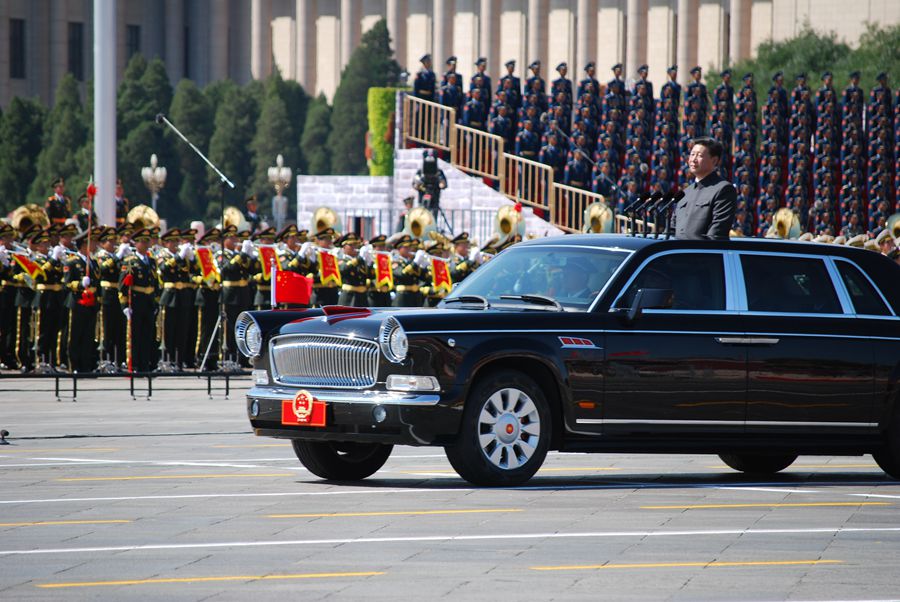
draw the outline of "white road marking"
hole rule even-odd
[[[35,549],[27,550],[0,550],[0,556],[10,555],[82,554],[96,552],[112,552],[158,550],[268,547],[284,546],[339,545],[385,543],[405,543],[516,540],[551,539],[684,537],[772,535],[821,534],[839,535],[845,533],[900,533],[900,527],[866,528],[763,529],[705,530],[679,531],[627,531],[558,533],[560,532],[481,535],[446,535],[367,538],[343,538],[321,539],[217,542],[176,544],[141,544],[121,546]]]

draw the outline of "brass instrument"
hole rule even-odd
[[[126,222],[134,227],[135,230],[146,228],[158,227],[160,223],[160,219],[157,213],[150,207],[146,205],[140,204],[131,209],[126,216]]]
[[[503,244],[512,238],[518,235],[520,240],[524,238],[525,232],[525,221],[521,213],[515,209],[515,207],[510,205],[506,205],[498,209],[495,220],[495,234],[499,236],[499,244]]]
[[[886,227],[891,234],[894,239],[900,238],[900,211],[890,216],[887,221]]]
[[[336,211],[327,206],[323,206],[316,209],[311,220],[311,229],[310,233],[312,237],[317,233],[328,228],[332,228],[338,234],[342,232],[342,228],[339,217]]]
[[[414,238],[423,239],[431,230],[436,230],[435,219],[431,211],[421,206],[412,209],[406,215],[403,233],[407,234]]]
[[[613,233],[614,219],[613,213],[608,206],[605,201],[597,201],[588,206],[584,211],[582,231],[589,233]]]
[[[9,223],[21,235],[35,224],[45,228],[50,225],[50,220],[44,208],[37,204],[33,203],[28,203],[18,207],[9,215]]]
[[[801,235],[802,231],[797,214],[792,210],[788,208],[781,208],[776,213],[773,219],[773,225],[766,234],[766,238],[794,239],[798,239]]]
[[[250,225],[242,211],[236,207],[232,206],[229,206],[224,208],[223,215],[224,225],[221,223],[215,227],[221,228],[230,226],[234,226],[238,232],[249,229]]]

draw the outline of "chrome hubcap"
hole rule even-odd
[[[496,392],[485,401],[479,416],[479,444],[484,455],[492,465],[505,470],[516,469],[527,463],[537,448],[540,436],[540,417],[533,400],[523,391],[513,388],[505,388]]]

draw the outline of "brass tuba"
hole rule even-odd
[[[223,212],[224,227],[235,226],[238,232],[249,229],[250,225],[246,219],[242,211],[236,207],[232,206],[226,206]]]
[[[890,216],[887,221],[886,227],[891,234],[894,239],[900,238],[900,211]]]
[[[149,228],[158,227],[160,222],[158,214],[150,207],[144,204],[140,204],[131,209],[126,216],[126,222],[130,224],[137,230],[144,228]]]
[[[332,228],[336,233],[340,233],[342,229],[338,214],[332,209],[326,206],[322,206],[315,210],[311,223],[311,228],[310,235],[313,236],[317,233],[328,228]]]
[[[598,201],[589,205],[584,211],[582,231],[589,233],[612,233],[614,222],[613,213],[608,206],[605,201]]]
[[[404,232],[414,238],[423,239],[428,236],[431,231],[436,230],[435,219],[431,211],[421,206],[412,209],[406,214]]]
[[[797,214],[792,210],[788,208],[781,208],[776,213],[773,219],[773,224],[765,236],[769,238],[792,239],[797,239],[801,236],[802,231]]]
[[[520,211],[517,211],[515,207],[510,205],[505,205],[497,211],[495,222],[495,233],[499,238],[500,245],[501,244],[518,235],[520,240],[524,238],[525,232],[525,221]]]
[[[21,234],[22,234],[34,225],[38,225],[45,229],[50,223],[49,218],[44,208],[37,204],[29,203],[18,207],[9,215],[9,224]]]

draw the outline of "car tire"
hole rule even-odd
[[[543,391],[531,378],[517,371],[505,370],[490,375],[476,384],[467,398],[459,435],[455,443],[445,448],[447,458],[457,473],[468,482],[480,486],[514,486],[527,482],[541,466],[549,448],[552,430],[550,408]]]
[[[384,444],[347,442],[327,442],[300,440],[294,439],[292,443],[295,453],[300,461],[311,473],[328,480],[349,481],[362,480],[377,472],[386,462],[391,453],[393,446]]]
[[[886,474],[894,479],[900,479],[900,411],[896,411],[891,425],[887,432],[885,442],[882,448],[873,452],[873,457],[877,464]]]
[[[797,454],[719,454],[720,459],[727,465],[735,470],[750,474],[771,475],[779,472],[790,466],[797,458]]]

